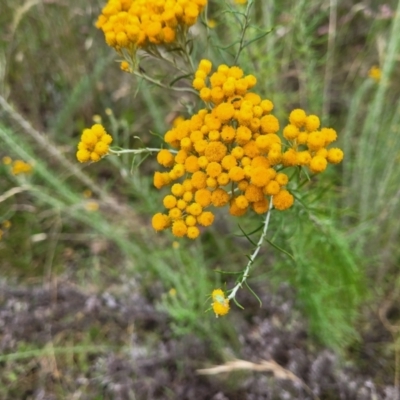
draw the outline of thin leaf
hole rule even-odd
[[[215,269],[214,272],[223,274],[232,275],[238,275],[243,273],[243,271],[235,272],[229,272]]]
[[[256,246],[256,245],[252,239],[248,236],[240,226],[239,224],[239,227],[243,234],[243,236],[239,235],[237,236],[242,237],[244,237],[242,236],[246,237],[246,238],[252,245]]]
[[[275,248],[288,256],[293,260],[295,261],[295,260],[294,256],[277,245],[270,240],[269,239],[265,239],[269,244]]]
[[[244,310],[244,307],[237,301],[235,297],[234,296],[233,300],[236,305],[243,310]]]
[[[181,75],[172,80],[169,84],[170,88],[171,87],[178,81],[182,79],[184,79],[191,76],[191,74],[189,73],[187,74]]]
[[[162,134],[157,133],[150,130],[149,133],[154,136],[162,140],[163,142],[164,140],[164,138]]]
[[[258,36],[246,42],[243,46],[243,48],[245,48],[252,43],[260,39],[261,39],[267,35],[272,32],[273,29],[269,29],[271,30],[265,32]]]
[[[229,45],[224,47],[222,46],[218,46],[216,45],[217,48],[221,50],[226,50],[234,46],[239,43],[240,43],[240,40],[238,40],[234,42]]]
[[[262,306],[262,302],[258,295],[252,290],[247,281],[246,279],[244,282],[246,286],[253,295],[258,301],[260,305],[261,308]]]
[[[143,162],[150,156],[150,153],[145,153],[145,155],[141,157],[140,161],[137,164],[133,164],[135,163],[135,157],[132,161],[131,169],[131,173],[135,170],[133,169],[138,169]]]

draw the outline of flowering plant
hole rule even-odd
[[[266,237],[272,212],[283,212],[295,204],[294,192],[302,185],[301,179],[310,179],[310,174],[320,174],[331,164],[339,164],[343,158],[343,151],[337,147],[328,148],[337,138],[336,130],[322,126],[318,116],[307,113],[298,107],[289,113],[287,123],[281,128],[278,118],[273,115],[274,105],[271,99],[263,98],[256,92],[257,77],[240,66],[240,55],[246,45],[245,36],[253,0],[248,1],[244,9],[240,8],[244,1],[236,1],[236,6],[226,4],[241,20],[242,31],[232,63],[222,63],[214,67],[210,59],[195,60],[190,49],[193,44],[191,27],[201,21],[207,27],[207,0],[109,0],[96,24],[104,33],[106,43],[115,49],[121,58],[121,69],[161,87],[190,93],[197,98],[197,111],[177,121],[166,131],[161,148],[125,149],[121,150],[110,148],[112,138],[99,123],[83,131],[76,158],[81,162],[95,162],[107,155],[127,153],[157,153],[156,158],[162,169],[154,173],[154,185],[157,189],[170,188],[162,201],[163,209],[152,217],[152,226],[157,231],[170,230],[175,237],[199,238],[202,230],[211,225],[216,218],[215,209],[225,207],[231,216],[238,218],[252,211],[263,219],[261,234],[245,268],[238,276],[235,286],[225,291],[216,288],[212,293],[212,308],[217,316],[227,314],[238,290],[245,285],[253,263]],[[186,86],[168,85],[141,70],[139,59],[145,55],[168,62],[188,80]]]

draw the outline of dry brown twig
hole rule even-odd
[[[395,287],[395,289],[384,302],[379,309],[378,313],[380,320],[383,325],[392,335],[395,349],[395,368],[394,385],[398,392],[400,385],[400,325],[396,325],[391,323],[388,318],[388,313],[394,302],[397,302],[399,297],[399,289]]]
[[[201,375],[215,375],[223,373],[229,373],[233,371],[242,370],[247,370],[261,372],[271,372],[276,379],[291,380],[291,381],[301,385],[315,400],[320,400],[305,383],[304,381],[290,371],[284,368],[277,363],[273,360],[268,361],[264,360],[259,363],[254,363],[249,361],[236,359],[236,360],[226,362],[225,364],[203,369],[198,369],[197,373]]]

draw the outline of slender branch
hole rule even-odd
[[[15,187],[11,189],[10,189],[2,195],[0,197],[0,203],[13,196],[24,191],[30,190],[30,187],[28,186],[22,186],[18,187]]]
[[[158,152],[163,149],[157,148],[143,148],[141,149],[131,149],[117,150],[109,149],[109,152],[117,155],[129,153],[137,154],[146,153],[151,153]],[[172,150],[168,149],[170,152],[176,154],[177,152],[176,150]]]
[[[189,92],[194,94],[198,97],[198,92],[193,89],[189,87],[180,87],[170,86],[163,83],[162,82],[152,78],[146,74],[135,70],[134,69],[133,74],[146,80],[149,82],[166,89],[171,90],[182,92]]]
[[[228,301],[235,297],[236,293],[242,286],[248,277],[250,268],[259,252],[266,236],[269,224],[272,207],[272,195],[271,197],[269,207],[269,209],[266,215],[264,222],[264,227],[261,235],[254,251],[251,256],[241,279],[235,286],[232,290],[228,297]]]
[[[247,29],[249,26],[249,13],[251,8],[253,4],[253,1],[249,1],[247,4],[246,9],[244,16],[245,17],[243,27],[241,34],[239,45],[239,48],[235,57],[234,64],[235,66],[237,63],[240,55],[242,51],[245,46],[244,45],[245,36]]]

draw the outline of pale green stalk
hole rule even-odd
[[[228,297],[228,300],[235,298],[236,294],[239,289],[243,287],[243,285],[246,281],[249,276],[249,272],[251,267],[255,260],[261,248],[267,234],[272,208],[272,195],[271,197],[269,207],[269,209],[266,215],[264,222],[263,230],[255,249],[250,257],[242,276],[238,283],[231,290],[231,292]]]
[[[135,155],[145,153],[152,153],[162,151],[160,150],[164,150],[160,148],[144,148],[140,149],[131,149],[117,150],[109,149],[109,152],[117,155],[130,153]],[[178,152],[179,151],[168,149],[171,153],[177,154]]]
[[[382,77],[375,96],[367,115],[363,129],[363,134],[360,143],[359,151],[362,156],[360,156],[356,172],[360,180],[360,215],[361,221],[365,220],[373,209],[371,208],[370,199],[376,189],[373,180],[375,176],[372,172],[376,166],[377,162],[375,154],[375,150],[378,142],[381,138],[380,132],[382,128],[382,116],[387,105],[385,99],[386,94],[389,87],[389,80],[395,67],[400,48],[400,36],[398,33],[400,30],[400,1],[398,5],[393,21],[389,41],[386,50],[386,54],[382,69]],[[365,170],[365,159],[369,163],[368,168]]]

